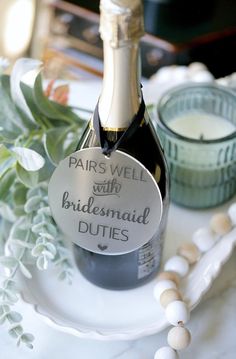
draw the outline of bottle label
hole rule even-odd
[[[147,243],[141,248],[139,249],[138,254],[138,279],[141,279],[151,274],[160,264],[162,249],[161,241],[153,240]]]
[[[59,227],[68,239],[83,248],[96,253],[108,255],[124,254],[135,250],[147,243],[157,231],[161,220],[163,208],[161,193],[157,184],[150,172],[137,160],[131,156],[119,150],[112,152],[109,158],[103,155],[100,147],[79,150],[62,161],[53,173],[49,185],[49,201],[53,217]]]

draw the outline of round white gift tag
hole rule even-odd
[[[108,158],[102,154],[101,148],[89,148],[77,151],[64,159],[54,171],[49,184],[49,201],[53,217],[64,234],[76,244],[83,248],[96,253],[114,255],[127,253],[139,248],[151,239],[158,229],[162,214],[162,199],[159,188],[150,172],[138,161],[126,153],[117,150]]]

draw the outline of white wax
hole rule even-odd
[[[222,138],[234,132],[236,129],[235,125],[221,117],[209,114],[190,113],[184,115],[178,116],[168,123],[169,128],[175,132],[183,136],[193,139],[199,139],[201,138],[207,140],[217,139]]]

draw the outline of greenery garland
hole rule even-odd
[[[16,276],[19,271],[27,278],[32,278],[30,267],[35,266],[40,270],[46,270],[51,262],[58,270],[58,278],[71,283],[73,272],[68,250],[64,244],[63,239],[51,215],[48,203],[47,188],[49,179],[56,165],[69,154],[75,150],[86,122],[69,107],[65,106],[51,100],[45,95],[42,84],[42,76],[39,62],[31,59],[19,59],[15,64],[10,76],[6,75],[0,65],[0,263],[4,270],[4,276],[0,288],[0,324],[5,323],[10,335],[16,339],[17,345],[23,343],[31,349],[34,338],[31,333],[25,333],[21,324],[23,318],[21,314],[14,310],[14,306],[19,299],[19,293]],[[27,85],[21,81],[24,75],[31,70],[37,71],[33,87]]]

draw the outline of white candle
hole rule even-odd
[[[173,131],[183,136],[193,139],[203,139],[208,140],[219,139],[224,137],[236,131],[235,125],[223,118],[215,115],[210,114],[192,113],[181,115],[168,122],[168,127]]]

